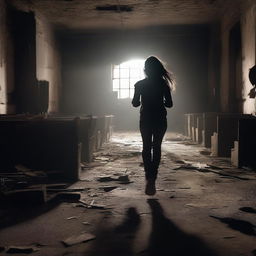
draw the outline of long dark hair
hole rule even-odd
[[[170,87],[171,89],[175,89],[175,82],[173,76],[173,74],[165,68],[163,64],[158,58],[154,56],[151,56],[146,59],[145,64],[144,71],[147,77],[150,78],[163,78],[167,83]]]

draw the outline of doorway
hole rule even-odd
[[[237,22],[233,27],[230,32],[229,39],[229,112],[236,113],[242,113],[243,111],[242,85],[242,58],[241,35],[241,27],[240,22]]]
[[[37,82],[36,77],[36,24],[34,14],[35,13],[29,12],[30,13],[19,11],[11,7],[9,7],[10,22],[12,39],[13,43],[14,53],[14,82],[15,88],[14,95],[14,99],[16,106],[16,113],[36,113],[36,86]]]

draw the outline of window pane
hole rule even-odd
[[[129,78],[129,69],[120,69],[120,74],[121,78]]]
[[[119,89],[119,81],[121,80],[117,79],[114,79],[113,82],[113,90]]]
[[[141,73],[141,70],[140,69],[136,69],[134,68],[130,70],[130,77],[133,78],[139,78]]]
[[[129,89],[121,89],[120,92],[120,98],[129,98]]]
[[[119,78],[119,68],[115,68],[113,71],[113,78]]]
[[[130,89],[130,98],[133,98],[134,94],[134,89]]]
[[[114,91],[118,93],[118,98],[132,98],[134,93],[134,86],[136,82],[144,78],[145,77],[144,70],[144,60],[130,60],[125,62],[124,62],[119,65],[112,65],[112,70],[113,91]]]
[[[120,79],[120,88],[123,89],[128,89],[129,87],[129,79]]]
[[[129,68],[129,62],[124,62],[120,64],[120,67],[123,68]]]
[[[137,79],[131,79],[130,82],[130,88],[134,88],[134,84],[135,85],[137,81],[139,81],[138,77]]]

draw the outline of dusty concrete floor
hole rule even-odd
[[[80,181],[71,186],[84,189],[81,200],[85,204],[68,202],[52,203],[42,206],[32,206],[24,208],[16,208],[6,211],[1,211],[0,230],[0,246],[8,246],[13,245],[26,246],[33,245],[38,251],[32,252],[34,256],[59,255],[69,256],[74,255],[202,255],[221,255],[229,256],[256,255],[256,173],[252,171],[232,168],[228,160],[209,156],[207,150],[186,140],[179,135],[167,134],[163,143],[162,162],[157,183],[157,194],[153,197],[145,196],[144,191],[144,175],[141,163],[141,140],[138,133],[115,133],[111,143],[106,144],[102,150],[96,154],[96,159],[93,164],[84,166]],[[64,246],[61,241],[71,236],[77,236],[88,232],[95,235],[96,239],[68,247]],[[2,251],[2,255],[10,255]],[[88,204],[94,207],[84,207]]]

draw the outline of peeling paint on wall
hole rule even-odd
[[[47,21],[40,15],[36,14],[36,41],[37,75],[37,80],[45,80],[49,82],[49,103],[48,112],[59,112],[59,102],[61,82],[60,67],[60,58],[54,35],[53,29]]]

